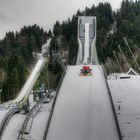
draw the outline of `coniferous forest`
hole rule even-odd
[[[2,89],[2,101],[6,101],[14,98],[17,94],[20,89],[23,85],[31,70],[35,62],[34,52],[41,52],[41,45],[46,42],[47,37],[52,36],[52,39],[50,49],[50,54],[53,52],[68,51],[68,58],[67,63],[70,65],[74,65],[76,61],[77,53],[78,49],[77,32],[77,26],[78,16],[96,16],[97,20],[97,38],[96,45],[99,59],[100,63],[106,64],[109,57],[113,63],[116,63],[113,55],[113,51],[117,51],[119,55],[118,45],[120,45],[129,63],[135,68],[135,66],[131,58],[132,57],[126,45],[123,40],[124,37],[126,37],[131,48],[131,49],[136,57],[139,64],[140,64],[140,25],[139,27],[140,19],[140,1],[138,0],[134,2],[130,0],[123,0],[120,7],[117,11],[113,11],[111,6],[108,2],[104,3],[99,3],[98,7],[93,5],[91,8],[86,7],[83,11],[79,10],[70,18],[62,22],[56,21],[51,32],[50,29],[48,32],[41,28],[37,25],[29,26],[24,26],[20,31],[15,33],[11,31],[7,32],[4,39],[0,40],[0,89]],[[122,61],[122,67],[126,68],[125,67]],[[59,68],[54,71],[59,72]],[[110,33],[113,28],[114,32]]]
[[[33,57],[33,52],[40,52],[42,44],[45,42],[48,35],[48,33],[43,30],[43,29],[36,25],[32,25],[34,26],[24,26],[20,31],[15,33],[10,31],[11,32],[7,32],[3,40],[0,41],[0,87],[2,90],[2,101],[4,101],[15,98],[18,92],[23,85],[31,70],[35,62],[34,55]]]

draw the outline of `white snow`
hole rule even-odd
[[[17,103],[22,101],[27,95],[28,97],[28,95],[30,92],[36,80],[39,75],[40,70],[42,67],[42,66],[45,62],[45,58],[41,59],[39,59],[36,65],[31,74],[26,82],[24,86],[21,90],[20,94],[19,95],[15,100],[16,103],[17,101]]]
[[[26,116],[25,115],[17,114],[13,116],[6,127],[2,137],[2,140],[16,140],[18,136],[19,132],[19,131],[21,128],[23,122]]]
[[[8,108],[6,107],[10,108],[7,110],[4,109],[3,111],[1,108],[0,113],[0,124],[7,113],[11,107],[15,107],[15,103],[19,103],[23,101],[27,96],[28,98],[29,93],[30,93],[33,86],[40,73],[41,68],[42,68],[45,63],[45,61],[46,61],[44,57],[41,57],[37,62],[31,74],[24,85],[20,92],[18,96],[14,101],[6,103],[6,104],[0,106],[2,108]],[[5,131],[4,130],[4,134],[3,139],[6,140],[15,140],[17,138],[18,132],[20,129],[24,119],[25,119],[25,116],[18,114],[19,115],[14,115],[8,124],[8,125]],[[49,39],[46,44],[42,46],[43,50],[42,53],[46,53],[46,52],[48,49],[51,39]],[[32,106],[34,103],[34,102],[30,105]],[[30,99],[32,100],[31,97]],[[46,51],[45,49],[46,47]]]
[[[0,126],[4,118],[8,112],[10,110],[7,110],[3,109],[5,110],[0,110]]]
[[[110,87],[117,114],[123,138],[123,140],[140,140],[140,107],[139,109],[140,103],[140,76],[128,75],[127,76],[130,76],[130,78],[122,79],[119,78],[123,76],[126,77],[126,75],[127,74],[120,74],[122,75],[117,75],[117,78],[113,78],[113,74],[109,79],[108,82]]]
[[[115,122],[114,119],[110,101],[104,78],[99,66],[91,66],[93,75],[91,76],[79,76],[81,67],[83,66],[69,66],[67,70],[66,76],[65,76],[61,87],[59,93],[53,115],[51,121],[48,133],[46,140],[94,140],[92,139],[99,140],[119,140]]]
[[[36,140],[40,140],[44,137],[43,136],[45,130],[49,115],[50,111],[52,107],[52,100],[51,102],[47,104],[43,104],[38,114],[33,118],[32,118],[33,120],[29,136],[30,139]]]
[[[34,102],[33,94],[30,94],[29,98],[29,102],[30,104]]]
[[[46,104],[42,104],[40,107],[39,112],[34,113],[32,117],[30,118],[29,123],[27,130],[27,132],[30,132],[28,136],[26,133],[26,138],[36,140],[41,140],[43,137],[44,132],[48,118],[50,111],[52,107],[52,105],[53,99],[50,103]],[[7,126],[6,127],[6,128],[2,137],[2,140],[16,140],[18,136],[20,130],[25,119],[26,115],[17,114],[13,116],[10,120]]]
[[[14,100],[15,103],[19,103],[23,101],[27,96],[28,98],[29,93],[30,93],[32,88],[36,81],[40,73],[41,69],[45,63],[46,62],[46,58],[45,60],[44,56],[41,56],[41,57],[37,62],[32,72],[24,85],[20,92],[18,97]],[[46,46],[46,49],[48,49],[51,39],[49,39],[46,44],[44,44],[42,48],[45,49]],[[44,52],[43,50],[42,54],[45,55],[43,54]]]

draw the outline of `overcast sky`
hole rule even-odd
[[[52,27],[56,20],[62,21],[73,15],[79,9],[83,10],[86,6],[90,7],[94,4],[96,6],[97,6],[99,2],[103,2],[107,1],[112,4],[113,9],[119,8],[120,6],[121,0],[74,0],[0,0],[0,38],[3,38],[6,32],[10,30],[14,30],[12,31],[19,30],[23,25],[27,25],[38,24],[46,30],[47,30]]]

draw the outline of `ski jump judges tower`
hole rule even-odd
[[[77,65],[84,64],[93,64],[97,65],[99,64],[97,56],[96,47],[96,21],[96,17],[90,16],[87,17],[83,16],[79,16],[78,19],[78,38],[79,48],[77,58]]]

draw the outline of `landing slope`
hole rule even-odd
[[[91,76],[79,76],[80,70],[82,66],[69,66],[67,70],[66,76],[64,78],[62,85],[60,89],[59,95],[57,99],[56,104],[50,125],[47,137],[46,139],[49,140],[104,140],[119,140],[115,123],[111,106],[105,82],[100,66],[91,66],[93,75]]]
[[[123,140],[140,140],[140,107],[139,109],[140,103],[140,76],[138,75],[115,74],[113,74],[108,77],[108,82],[111,92],[113,99],[114,105],[115,103],[115,107],[117,114],[118,120],[120,125],[120,129],[123,136]],[[125,77],[130,77],[128,78],[123,78]]]

